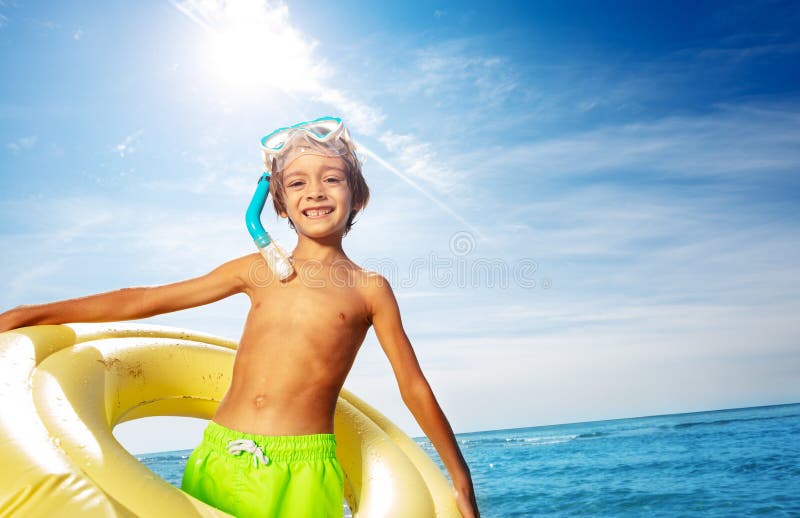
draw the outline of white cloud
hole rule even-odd
[[[374,135],[386,118],[380,109],[348,96],[342,92],[338,90],[330,88],[323,88],[322,91],[317,93],[315,100],[329,104],[334,107],[337,111],[348,124],[358,131],[367,135]]]
[[[220,151],[222,145],[218,137],[207,135],[199,142],[200,149],[195,152],[181,152],[182,157],[191,165],[191,174],[187,176],[173,174],[166,176],[161,176],[145,180],[140,184],[143,188],[161,192],[165,191],[190,192],[195,194],[214,193],[221,195],[230,195],[241,198],[252,195],[262,167],[258,161],[250,161],[239,158],[231,159],[224,153]]]
[[[81,40],[81,39],[83,36],[83,30],[79,28],[73,32],[73,36],[72,36],[74,40]]]
[[[136,150],[136,146],[140,137],[143,133],[143,130],[140,129],[134,133],[125,137],[123,141],[115,146],[113,150],[118,153],[121,158],[123,158],[127,155],[133,154]]]
[[[800,288],[800,272],[791,261],[800,251],[800,241],[793,230],[795,222],[768,215],[771,203],[751,201],[744,208],[736,191],[727,192],[721,189],[695,193],[690,197],[679,196],[669,189],[640,190],[633,194],[629,187],[601,185],[572,190],[508,210],[504,223],[497,222],[497,239],[516,254],[533,256],[541,265],[541,273],[551,275],[556,290],[587,294],[599,290],[623,294],[639,292],[653,298],[666,297],[737,303],[747,300],[767,301],[786,296]]]
[[[487,240],[486,236],[448,204],[442,196],[438,196],[425,189],[417,182],[402,171],[372,151],[361,145],[360,150],[368,157],[372,159],[401,179],[429,200],[435,205],[443,210],[483,240]]]
[[[8,281],[7,290],[5,297],[14,304],[23,303],[25,297],[31,290],[31,285],[51,283],[55,274],[60,272],[65,261],[62,257],[46,260],[40,264],[26,264],[23,269],[17,269],[13,274]]]
[[[380,136],[379,140],[398,160],[403,171],[410,176],[424,180],[444,192],[450,192],[456,190],[461,184],[463,177],[445,164],[434,148],[434,144],[428,141],[422,141],[412,134],[396,134],[391,131],[387,131]]]
[[[18,153],[22,151],[27,151],[33,149],[36,145],[38,140],[38,136],[34,135],[32,136],[22,137],[13,142],[7,143],[6,147],[14,153]]]
[[[6,16],[2,13],[0,13],[0,28],[2,28],[7,24],[8,20],[7,16]],[[10,5],[10,4],[15,6],[17,5],[6,0],[0,0],[0,9],[4,9]]]
[[[800,113],[797,106],[738,106],[722,105],[711,113],[692,116],[672,116],[654,121],[604,126],[596,129],[510,145],[500,135],[484,149],[463,154],[465,161],[475,163],[488,152],[494,154],[493,173],[498,176],[508,172],[515,175],[524,174],[534,178],[563,178],[570,175],[582,175],[605,171],[621,172],[634,171],[641,175],[667,175],[671,177],[729,177],[757,176],[763,173],[790,174],[800,162]]]
[[[543,301],[538,307],[509,313],[507,321],[490,321],[494,333],[472,336],[472,324],[504,314],[504,307],[488,305],[472,310],[460,303],[458,321],[445,314],[430,313],[420,318],[403,318],[423,370],[457,431],[526,426],[663,413],[796,401],[800,394],[795,339],[799,330],[793,308],[769,306],[680,305],[610,308],[597,308],[580,300],[558,307]],[[395,394],[392,371],[371,332],[347,382],[349,389],[381,402],[382,411],[412,434],[420,430]],[[444,338],[449,332],[420,338],[419,323],[435,321],[439,327],[457,326],[462,335]],[[503,323],[528,318],[534,331],[521,335],[508,335]],[[553,334],[538,331],[548,324],[539,320],[550,317],[570,319],[570,325]],[[596,311],[597,322],[582,316],[586,310]]]
[[[519,79],[513,71],[510,60],[503,55],[486,55],[484,50],[476,50],[480,42],[470,39],[459,39],[447,41],[415,51],[414,68],[403,72],[410,80],[399,83],[399,87],[410,93],[417,93],[434,100],[438,104],[456,101],[470,105],[471,109],[483,112],[494,109],[506,102],[519,86]]]
[[[3,235],[3,240],[13,252],[6,255],[2,270],[9,278],[13,278],[18,294],[34,289],[38,292],[60,282],[63,296],[64,285],[79,283],[83,292],[94,290],[96,286],[110,282],[117,287],[174,281],[204,273],[224,261],[255,250],[245,228],[242,211],[216,211],[187,199],[166,205],[120,196],[104,198],[63,196],[56,199],[5,203],[0,208],[3,214],[18,214],[20,210],[45,216],[27,219],[29,231]],[[54,245],[46,250],[59,258],[60,262],[51,261],[40,267],[32,266],[29,259],[41,254],[41,244],[44,240]],[[58,269],[71,272],[68,277],[47,281],[47,286],[34,287]],[[56,229],[51,228],[50,220],[58,222]]]

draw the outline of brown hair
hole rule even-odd
[[[356,214],[367,205],[369,198],[369,189],[362,173],[361,167],[361,163],[353,153],[349,153],[339,157],[346,163],[345,174],[348,186],[352,194],[351,207],[359,206],[359,209],[352,209],[346,225],[344,235],[348,233],[353,225]],[[270,192],[275,210],[278,215],[286,211],[285,191],[285,187],[283,183],[283,171],[273,171],[271,174],[270,185]],[[293,222],[289,218],[289,226],[293,229],[295,229]]]

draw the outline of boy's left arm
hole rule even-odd
[[[470,472],[457,443],[451,427],[436,399],[420,367],[410,342],[403,328],[398,305],[391,288],[385,278],[376,275],[377,279],[373,287],[371,301],[371,311],[372,323],[379,341],[392,366],[399,388],[402,399],[438,452],[453,481],[459,511],[466,518],[479,515]]]

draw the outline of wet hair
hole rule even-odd
[[[354,153],[349,153],[336,157],[342,159],[345,163],[345,174],[348,186],[352,194],[351,201],[351,207],[359,206],[359,209],[352,209],[347,221],[344,234],[348,233],[353,225],[356,214],[367,205],[369,198],[369,189],[362,173],[361,164]],[[277,171],[273,170],[271,174],[270,185],[270,192],[275,210],[278,215],[286,211],[285,188],[283,181],[283,171]],[[290,228],[295,229],[294,223],[287,217]]]

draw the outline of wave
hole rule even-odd
[[[700,426],[720,426],[737,423],[756,421],[763,421],[796,417],[800,416],[800,414],[793,414],[789,415],[769,416],[760,417],[740,418],[721,419],[710,421],[701,421],[681,423],[672,426],[673,429],[685,429]]]
[[[171,462],[188,458],[188,456],[180,455],[159,455],[148,454],[136,456],[136,459],[141,462],[147,463],[166,462]]]
[[[535,445],[547,445],[564,443],[575,439],[579,436],[572,434],[568,435],[545,436],[531,437],[506,437],[501,440],[496,439],[491,442],[517,443]]]
[[[602,432],[596,431],[598,432],[591,432],[579,434],[577,437],[579,439],[595,438],[599,437],[603,437],[611,435],[610,433],[606,432]]]

